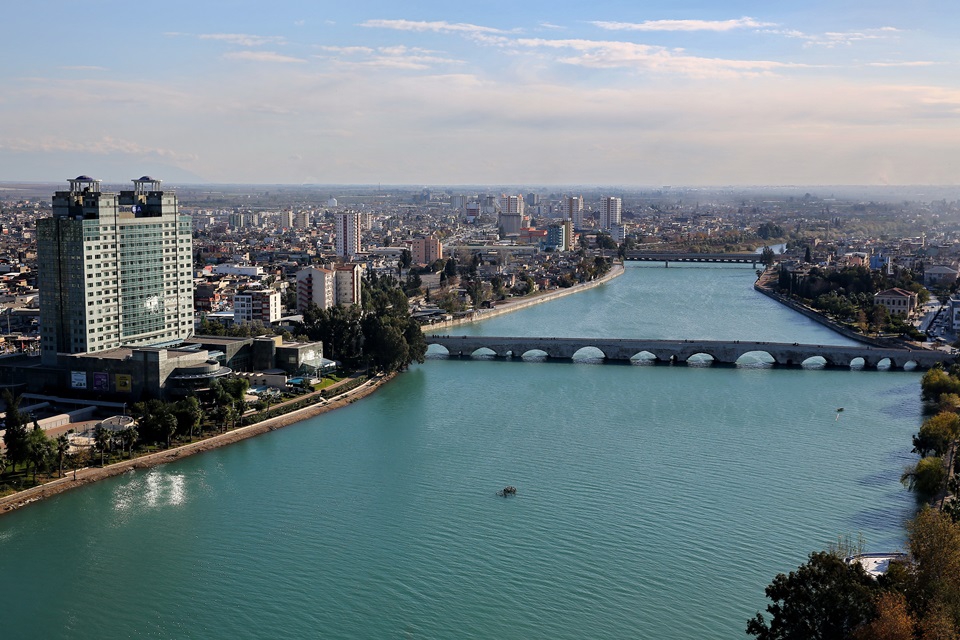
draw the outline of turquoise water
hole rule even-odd
[[[842,534],[863,533],[871,550],[897,548],[914,503],[897,482],[920,419],[918,373],[574,364],[433,359],[401,376],[369,398],[342,410],[220,450],[83,488],[0,519],[0,567],[4,597],[3,638],[252,638],[256,637],[393,638],[742,638],[746,620],[765,605],[763,589],[770,579]],[[629,269],[627,274],[606,286],[478,325],[477,330],[513,335],[523,327],[566,335],[621,335],[678,336],[828,342],[831,334],[751,291],[751,269]],[[506,483],[519,487],[513,499],[494,496]],[[676,314],[693,302],[703,313]]]

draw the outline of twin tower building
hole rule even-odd
[[[176,194],[161,191],[160,181],[147,176],[134,180],[132,190],[115,193],[101,192],[100,181],[81,175],[69,181],[69,190],[54,193],[52,217],[37,222],[40,302],[41,360],[44,365],[56,366],[58,354],[94,353],[124,346],[176,344],[193,335],[192,221],[189,216],[179,214]]]

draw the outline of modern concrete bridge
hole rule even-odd
[[[590,347],[598,349],[607,361],[627,362],[635,358],[648,358],[660,363],[686,363],[692,356],[703,354],[710,356],[716,364],[734,365],[744,354],[761,352],[770,355],[777,366],[798,367],[811,358],[822,357],[828,367],[849,367],[859,365],[858,359],[862,361],[863,368],[875,368],[887,361],[891,369],[902,369],[911,362],[917,369],[927,369],[938,363],[952,363],[956,358],[947,353],[935,350],[884,348],[865,345],[855,346],[844,346],[735,341],[603,339],[593,338],[494,337],[490,336],[450,336],[430,335],[425,337],[428,345],[435,344],[444,347],[451,357],[469,357],[480,349],[488,349],[500,358],[520,358],[531,352],[542,352],[552,359],[571,359],[582,349]]]
[[[635,251],[627,251],[624,256],[625,260],[663,262],[667,264],[671,262],[703,262],[726,263],[748,263],[755,266],[762,258],[761,254],[751,253],[678,253]]]

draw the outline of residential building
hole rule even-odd
[[[125,346],[174,344],[193,335],[192,227],[190,217],[179,214],[176,194],[162,192],[159,180],[146,176],[133,181],[133,189],[118,194],[101,192],[100,181],[82,175],[70,181],[69,191],[57,191],[53,197],[52,217],[37,221],[42,363],[55,366],[59,354],[93,353]]]
[[[360,238],[362,221],[360,212],[347,211],[349,212],[339,212],[335,214],[336,229],[336,255],[348,259],[353,259],[361,250]]]
[[[301,312],[305,311],[312,303],[323,309],[329,308],[336,304],[335,282],[334,271],[318,267],[308,267],[297,272],[296,276],[297,284],[297,309]]]
[[[567,224],[563,223],[560,224],[552,224],[548,226],[547,231],[546,239],[544,243],[544,247],[553,251],[564,251],[568,245],[566,238]]]
[[[412,259],[415,264],[420,264],[429,265],[443,257],[442,245],[436,237],[432,235],[414,238],[412,244]]]
[[[279,291],[272,289],[256,289],[245,291],[235,294],[233,298],[234,308],[234,322],[239,324],[260,321],[263,325],[268,325],[279,320],[282,316],[281,295]]]
[[[502,214],[511,215],[523,215],[524,213],[525,202],[522,196],[518,195],[501,195],[500,200],[500,209]]]
[[[926,267],[925,266],[923,280],[926,287],[949,287],[957,281],[958,275],[958,270],[945,265],[935,265]]]
[[[317,267],[308,267],[297,272],[297,309],[302,312],[307,309],[312,303],[323,309],[330,308],[336,304],[351,305],[361,303],[361,283],[363,268],[360,264],[337,265],[333,270]]]
[[[579,229],[583,228],[583,212],[584,208],[582,195],[576,196],[564,197],[562,201],[562,207],[563,219],[571,221],[575,229]]]
[[[612,228],[621,224],[621,214],[622,202],[620,197],[604,197],[601,202],[600,215],[600,228],[604,230],[611,230]]]
[[[361,295],[361,281],[363,273],[363,267],[359,264],[346,264],[342,265],[338,265],[335,270],[335,282],[336,304],[349,305],[360,304],[362,300]]]

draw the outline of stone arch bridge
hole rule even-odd
[[[479,349],[488,349],[500,358],[520,358],[530,352],[544,352],[548,358],[572,360],[578,351],[590,347],[598,349],[609,362],[627,362],[645,353],[658,363],[685,363],[693,356],[702,354],[712,357],[714,363],[732,365],[745,355],[759,352],[768,354],[778,366],[799,367],[807,360],[817,357],[823,358],[827,367],[851,367],[858,358],[862,360],[864,369],[876,368],[886,361],[891,369],[901,369],[912,363],[918,369],[927,369],[938,363],[951,364],[956,357],[938,350],[886,348],[865,345],[851,346],[819,345],[739,341],[601,339],[597,338],[496,337],[492,336],[450,336],[428,335],[425,342],[444,347],[451,357],[469,357]]]

